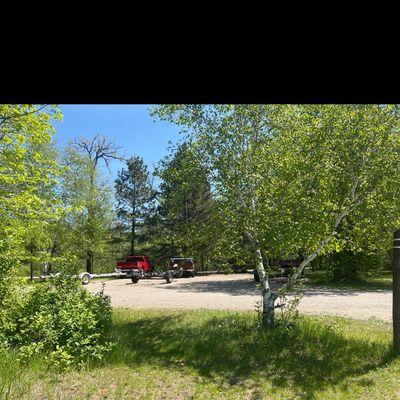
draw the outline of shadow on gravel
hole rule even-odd
[[[188,293],[226,293],[234,296],[249,295],[260,296],[260,290],[254,281],[246,279],[240,280],[211,280],[205,281],[197,280],[194,278],[183,282],[177,279],[170,284],[153,286],[155,288],[165,289]],[[385,290],[367,290],[342,288],[324,287],[307,287],[307,285],[303,291],[304,295],[308,297],[311,296],[356,296],[361,293],[386,293],[391,291]],[[270,280],[272,290],[276,291],[281,287],[284,282],[282,279]]]
[[[139,280],[139,282],[134,284],[130,279],[129,282],[126,282],[125,285],[130,285],[135,286],[140,285],[141,281],[151,281],[151,283],[156,284],[160,284],[164,285],[167,284],[167,283],[164,278],[150,278],[152,279],[147,279]]]
[[[254,281],[248,280],[228,280],[224,281],[218,280],[201,281],[194,278],[186,282],[179,282],[179,285],[175,285],[175,281],[168,285],[164,286],[159,286],[156,288],[169,289],[179,292],[187,292],[198,293],[202,292],[207,293],[226,293],[232,295],[249,295],[260,296],[260,290],[256,286]]]
[[[211,381],[224,382],[229,385],[242,385],[244,380],[250,379],[258,384],[268,382],[275,387],[294,389],[301,398],[312,398],[316,391],[340,384],[346,385],[345,379],[359,376],[384,365],[392,359],[390,343],[380,341],[362,340],[350,335],[346,337],[337,330],[322,322],[314,319],[302,318],[289,329],[279,326],[271,330],[260,329],[254,317],[236,313],[210,313],[205,316],[191,312],[167,315],[151,314],[118,319],[115,324],[113,341],[118,345],[105,361],[109,365],[127,365],[133,368],[139,364],[157,365],[178,370],[185,375],[185,369],[194,370]]]

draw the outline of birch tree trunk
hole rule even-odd
[[[272,292],[269,283],[269,277],[264,268],[264,264],[259,241],[251,232],[246,232],[253,243],[255,255],[256,267],[260,281],[261,286],[262,304],[262,322],[263,326],[268,327],[274,326],[275,322],[275,301],[278,297],[277,294]],[[255,202],[254,197],[251,197],[250,203],[250,207],[254,212],[255,208]],[[245,203],[240,195],[239,199],[245,207]]]
[[[254,240],[253,242],[255,250],[256,264],[256,268],[260,279],[262,299],[262,324],[267,327],[272,327],[275,323],[275,300],[277,299],[278,295],[272,292],[269,283],[269,277],[265,270],[264,265],[263,259],[259,244],[257,240]]]

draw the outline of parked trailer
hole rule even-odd
[[[85,272],[82,273],[78,275],[78,277],[81,281],[83,285],[85,285],[89,284],[92,279],[95,278],[100,278],[119,277],[128,277],[128,273],[119,272],[103,274],[92,274]]]
[[[83,285],[85,285],[89,284],[92,279],[94,278],[98,278],[119,277],[129,277],[128,274],[119,272],[104,274],[92,274],[85,272],[78,274],[77,278],[81,281]],[[60,275],[60,271],[58,273],[42,275],[34,277],[33,276],[33,280],[43,281],[49,278]]]
[[[167,279],[166,280],[167,283],[171,283],[173,279],[173,274],[168,271],[161,271],[155,270],[153,266],[151,265],[148,257],[139,255],[131,255],[126,257],[125,261],[117,261],[116,272],[126,274],[126,276],[131,278],[132,283],[138,283],[139,279],[147,279],[155,277]]]
[[[179,277],[187,277],[191,278],[195,276],[195,263],[193,258],[174,257],[170,259],[169,270],[172,271],[173,275]]]
[[[125,273],[131,277],[132,283],[137,283],[141,279],[147,279],[156,277],[165,279],[167,283],[171,283],[175,277],[194,277],[195,273],[194,258],[183,258],[177,257],[171,258],[167,271],[155,270],[151,264],[147,256],[132,255],[127,257],[124,261],[118,261],[116,271]]]
[[[161,278],[165,279],[167,283],[171,283],[173,281],[174,275],[172,271],[154,271],[146,272],[143,270],[136,269],[132,269],[128,274],[131,278],[132,283],[137,284],[140,279]]]
[[[160,277],[165,279],[167,283],[171,283],[175,277],[187,277],[191,278],[195,276],[195,264],[193,258],[189,258],[175,257],[170,259],[170,263],[167,271],[157,271],[153,270],[149,263],[147,257],[139,256],[143,258],[142,262],[141,264],[139,260],[137,267],[131,270],[131,279],[133,283],[138,283],[139,279],[146,279],[154,277]]]

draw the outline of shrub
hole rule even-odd
[[[94,296],[85,290],[74,276],[65,274],[42,283],[34,285],[32,289],[20,298],[18,306],[14,307],[13,312],[7,314],[8,318],[0,329],[6,348],[17,349],[20,359],[25,360],[37,354],[43,354],[50,363],[62,368],[67,368],[73,365],[82,365],[91,358],[101,359],[105,353],[111,348],[111,344],[105,341],[106,333],[111,322],[111,311],[110,300],[102,291]]]
[[[5,333],[14,327],[13,316],[17,307],[21,304],[20,297],[21,292],[18,288],[18,283],[21,279],[13,279],[13,271],[15,268],[15,262],[12,257],[2,252],[3,248],[0,242],[0,351],[8,347],[8,337]]]
[[[387,270],[391,268],[390,252],[385,252],[381,251],[373,253],[359,251],[358,253],[347,249],[342,250],[342,251],[328,255],[322,256],[315,260],[312,266],[314,270],[321,269],[327,271],[328,275],[331,280],[355,280],[364,278],[373,272]]]

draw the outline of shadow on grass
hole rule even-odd
[[[390,291],[381,289],[371,289],[359,288],[351,287],[353,288],[342,286],[344,287],[336,287],[322,286],[310,286],[302,291],[306,297],[319,296],[323,295],[324,297],[335,296],[349,297],[358,295],[361,293],[390,293]]]
[[[350,290],[376,291],[392,291],[392,283],[391,279],[385,278],[386,279],[372,278],[367,278],[365,279],[356,279],[340,281],[331,281],[324,279],[313,279],[308,281],[307,285],[311,287],[316,286],[320,287],[323,286],[328,288],[332,288]]]
[[[384,365],[393,357],[389,345],[381,342],[366,341],[347,338],[332,328],[315,319],[303,318],[290,329],[279,327],[269,330],[260,329],[255,319],[248,314],[230,313],[198,314],[189,311],[177,314],[163,315],[155,314],[141,317],[117,318],[112,336],[117,345],[105,362],[109,364],[122,364],[134,367],[139,364],[155,365],[181,369],[183,375],[186,368],[197,371],[200,375],[216,381],[222,381],[231,385],[240,385],[247,377],[257,383],[268,381],[274,386],[292,389],[306,398],[312,397],[315,391],[340,383],[349,376],[357,376]]]

